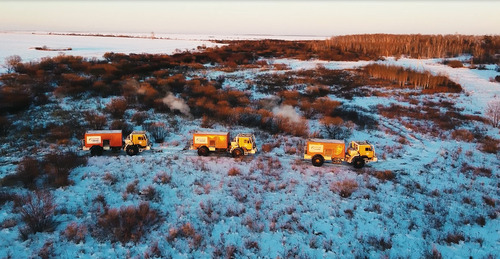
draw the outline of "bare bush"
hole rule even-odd
[[[106,106],[106,110],[115,118],[122,118],[125,112],[128,107],[128,103],[126,99],[122,98],[115,98]]]
[[[41,249],[39,250],[37,254],[39,258],[45,259],[54,258],[55,254],[54,251],[53,242],[54,241],[50,240],[46,242],[45,242]]]
[[[487,136],[480,140],[480,150],[487,153],[493,154],[497,154],[500,150],[500,140],[495,139],[489,136]]]
[[[486,115],[488,116],[491,123],[494,127],[498,127],[500,124],[500,100],[495,99],[495,100],[490,101],[487,105],[486,110]]]
[[[241,173],[240,169],[236,168],[237,167],[233,167],[229,169],[228,174],[230,176],[236,176],[241,174]]]
[[[162,143],[169,133],[165,123],[157,122],[153,123],[149,123],[144,125],[145,130],[148,132],[155,141],[155,143]]]
[[[459,68],[463,67],[463,63],[461,61],[457,60],[452,60],[448,61],[445,61],[444,64],[449,66],[453,68]]]
[[[172,176],[171,175],[166,173],[167,172],[160,172],[156,174],[153,180],[153,182],[157,183],[166,184],[170,183],[172,178]]]
[[[451,135],[453,139],[468,142],[472,142],[474,139],[474,134],[470,131],[466,129],[457,129],[459,130],[454,130],[451,134]]]
[[[68,240],[77,243],[84,241],[87,234],[87,228],[86,226],[82,224],[80,225],[75,222],[71,222],[62,233]]]
[[[330,186],[330,190],[334,192],[339,194],[342,197],[346,198],[351,196],[353,192],[357,191],[358,185],[358,184],[355,180],[351,179],[346,179],[341,181],[333,182]]]
[[[158,197],[158,193],[155,188],[151,185],[148,186],[140,191],[140,195],[145,199],[149,201],[152,201],[157,199]]]
[[[16,212],[19,212],[23,221],[26,225],[24,228],[20,229],[21,234],[26,237],[30,234],[40,232],[49,231],[53,230],[55,222],[54,219],[54,213],[56,206],[52,194],[47,191],[35,191],[34,193],[18,196],[15,200],[14,208]]]
[[[385,181],[389,180],[393,180],[395,177],[394,173],[392,171],[388,170],[383,170],[385,171],[376,171],[374,172],[374,176],[378,179],[385,182]]]
[[[136,123],[136,125],[142,125],[144,122],[148,117],[147,113],[145,112],[137,112],[132,116],[131,121],[132,121]]]
[[[103,129],[105,127],[107,120],[106,116],[102,115],[99,114],[93,111],[87,111],[89,112],[85,112],[84,115],[85,119],[89,125],[90,129],[97,130]]]
[[[120,209],[114,208],[106,210],[98,216],[97,223],[98,228],[94,234],[98,237],[106,236],[112,240],[110,241],[119,241],[123,243],[131,241],[138,242],[149,228],[160,218],[156,210],[151,209],[148,202],[143,202],[137,207],[133,206],[121,207]]]
[[[322,127],[322,131],[324,134],[326,138],[335,139],[345,139],[349,138],[352,134],[353,127],[352,123],[346,123],[339,117],[333,117],[327,116],[320,120]]]
[[[41,171],[41,167],[40,163],[37,159],[30,157],[24,157],[20,162],[16,171],[16,175],[19,181],[20,180],[24,185],[25,186],[30,186],[34,184]]]
[[[448,233],[444,241],[449,244],[453,243],[457,244],[461,241],[465,241],[465,238],[463,234],[461,233]]]
[[[69,178],[71,170],[79,166],[86,164],[88,158],[84,157],[81,157],[77,154],[73,152],[62,152],[56,151],[48,154],[44,157],[43,166],[44,169],[43,172],[46,176],[46,180],[47,184],[57,187],[60,187],[69,185],[72,183]]]

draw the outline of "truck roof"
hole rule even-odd
[[[359,145],[372,145],[367,141],[351,141]]]
[[[325,143],[330,143],[341,144],[345,144],[344,140],[327,139],[322,139],[314,138],[312,139],[308,139],[308,142],[312,142]]]
[[[122,131],[120,130],[90,130],[85,133],[87,134],[101,134],[120,133],[121,135]]]
[[[227,135],[230,133],[228,132],[206,132],[198,131],[193,134],[206,135]]]

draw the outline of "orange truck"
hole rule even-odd
[[[195,132],[193,135],[193,143],[190,149],[193,150],[197,150],[199,156],[207,156],[211,152],[228,152],[234,157],[238,157],[243,155],[254,154],[257,152],[255,137],[252,133],[239,133],[231,142],[230,133],[228,132]]]
[[[82,150],[90,150],[92,156],[98,156],[102,155],[104,150],[110,150],[117,151],[124,149],[128,155],[136,155],[144,150],[150,150],[151,144],[147,137],[146,132],[142,131],[135,131],[130,134],[124,141],[123,139],[122,130],[92,130],[86,132],[83,140],[82,141]]]
[[[92,130],[86,132],[83,141],[83,150],[90,150],[92,156],[102,155],[103,150],[110,150],[117,151],[121,149],[123,145],[122,132],[121,130]]]
[[[362,168],[367,163],[372,162],[376,162],[377,160],[374,147],[366,141],[351,141],[347,149],[345,147],[345,143],[343,140],[325,139],[308,139],[304,151],[304,159],[310,159],[314,166],[321,166],[326,161],[330,161],[333,163],[341,163],[344,161],[351,164],[356,168]]]

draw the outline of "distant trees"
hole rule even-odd
[[[453,82],[446,76],[436,76],[428,71],[421,72],[410,69],[397,66],[373,64],[371,64],[364,67],[364,69],[370,76],[384,79],[392,81],[401,87],[406,87],[413,86],[414,88],[429,89],[437,89],[443,92],[461,92],[461,86]]]
[[[419,34],[405,35],[381,34],[364,34],[360,35],[356,35],[336,36],[324,41],[315,41],[310,43],[310,49],[321,56],[341,58],[353,57],[361,59],[371,58],[371,59],[383,56],[399,56],[403,55],[415,58],[439,58],[455,56],[466,54],[471,54],[479,61],[490,61],[495,59],[495,55],[500,48],[500,36],[447,35],[423,35]]]

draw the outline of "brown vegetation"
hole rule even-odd
[[[434,76],[428,71],[420,72],[410,69],[396,66],[386,65],[372,64],[364,67],[364,69],[370,76],[384,79],[392,81],[400,87],[412,87],[418,89],[429,90],[433,90],[432,93],[439,92],[448,92],[457,93],[462,91],[461,86],[451,81],[445,76]]]
[[[131,241],[137,242],[141,237],[147,233],[146,231],[156,222],[161,219],[156,210],[150,208],[149,203],[144,202],[136,207],[131,205],[131,206],[122,207],[118,209],[116,208],[107,209],[102,213],[98,215],[97,223],[98,229],[96,229],[94,234],[100,237],[106,236],[112,240],[110,241],[119,241],[123,243]]]

